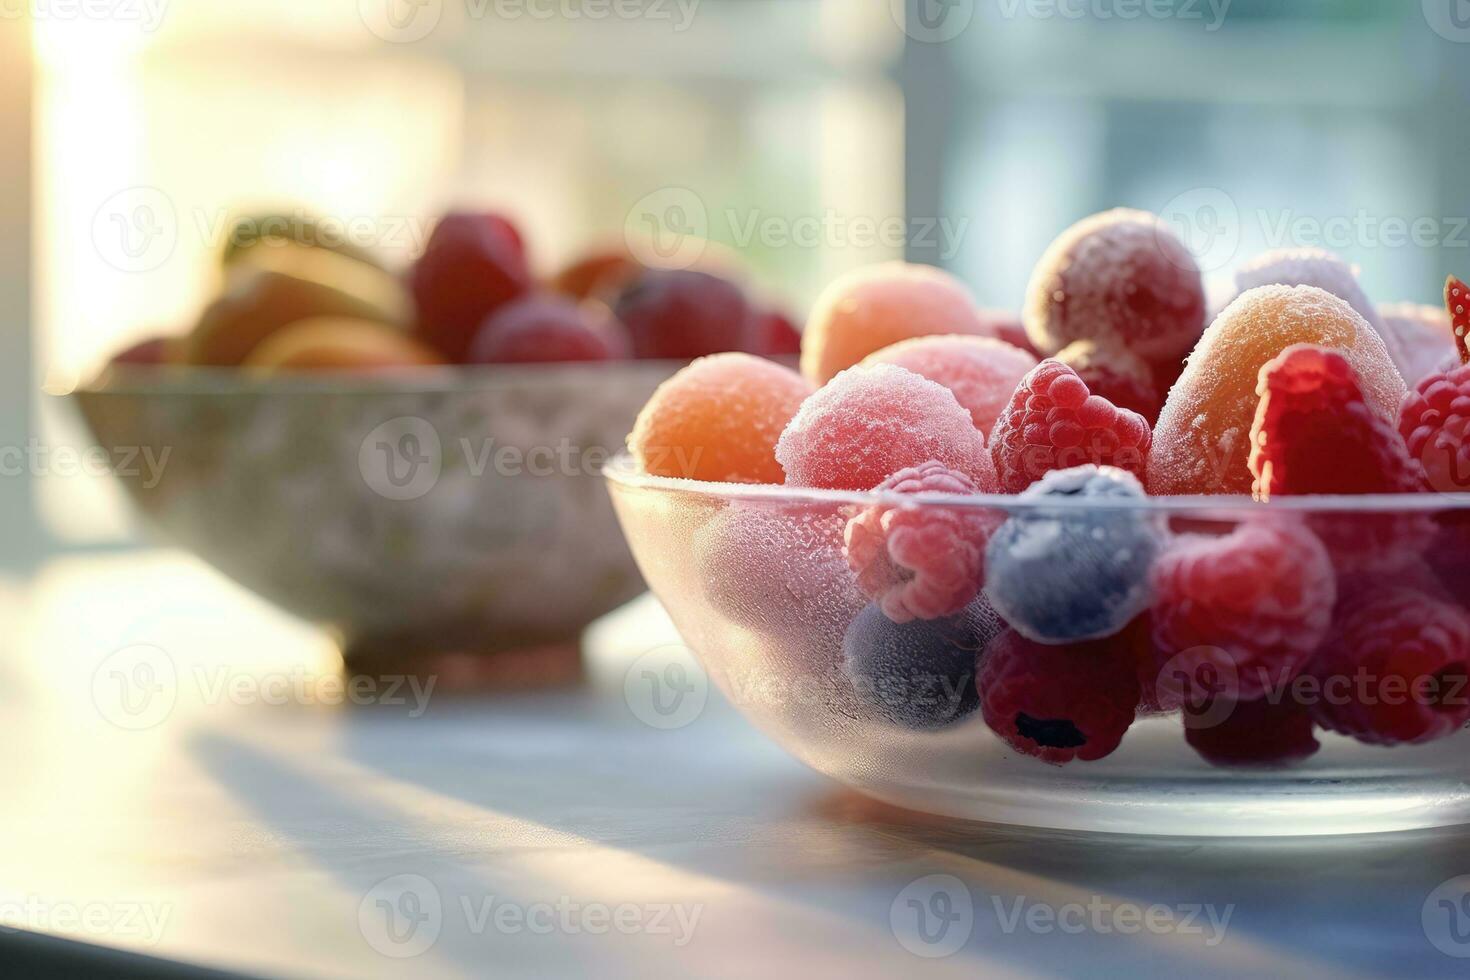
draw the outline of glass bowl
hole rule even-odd
[[[644,591],[601,484],[600,468],[620,447],[642,404],[680,364],[647,362],[429,369],[390,375],[284,375],[264,378],[222,368],[115,367],[69,395],[134,503],[164,536],[290,613],[329,629],[340,637],[349,666],[367,671],[419,668],[441,657],[565,648],[589,622]]]
[[[749,720],[812,768],[890,804],[959,818],[1051,828],[1122,833],[1218,836],[1342,834],[1434,827],[1470,821],[1470,741],[1462,730],[1470,711],[1470,690],[1462,690],[1470,662],[1470,495],[1301,498],[1263,504],[1237,497],[1110,500],[856,493],[706,483],[642,475],[623,456],[605,470],[614,504],[642,573],[712,682]],[[1017,541],[1055,549],[1041,565],[989,554],[985,591],[959,615],[899,626],[865,595],[843,552],[847,523],[881,506],[950,527],[974,528],[993,545],[1010,527],[1028,530]],[[1158,573],[1175,546],[1208,547],[1230,534],[1270,526],[1311,555],[1316,593],[1272,596],[1282,608],[1312,610],[1283,625],[1223,616],[1221,647],[1211,646],[1208,627],[1187,644],[1179,630],[1161,639]],[[1107,577],[1139,564],[1136,550],[1098,551],[1068,535],[1111,522],[1158,532],[1160,549],[1146,555],[1144,613],[1112,636],[1056,653],[1026,641],[985,597],[1040,585],[1085,603],[1109,588]],[[1311,647],[1261,698],[1250,698],[1230,672],[1230,641],[1271,644],[1284,629]],[[1078,712],[1109,718],[1123,736],[1089,754],[1064,722]],[[1409,683],[1409,703],[1395,708],[1392,674],[1409,677],[1417,662],[1432,663],[1430,681]],[[1251,589],[1251,576],[1276,576],[1276,560],[1261,568],[1225,570],[1222,588]],[[1345,659],[1388,644],[1400,659]],[[1438,661],[1414,661],[1425,645],[1447,653]],[[1386,729],[1414,741],[1374,745]]]

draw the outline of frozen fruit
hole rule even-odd
[[[1177,361],[1192,349],[1204,328],[1205,300],[1201,276],[1191,253],[1155,214],[1120,209],[1092,216],[1069,228],[1052,244],[1035,267],[1027,292],[1024,319],[1029,337],[1037,349],[1051,356],[1078,340],[1092,340],[1129,349],[1149,363]]]
[[[1020,495],[1021,504],[991,538],[986,553],[986,593],[995,609],[1019,632],[1036,642],[1058,644],[1108,637],[1121,631],[1150,605],[1149,570],[1167,535],[1162,516],[1150,512],[1141,486],[1133,475],[1113,468],[1085,466],[1051,473]]]
[[[1037,360],[1029,354],[1007,343],[992,338],[948,335],[937,335],[902,341],[874,353],[862,362],[864,366],[881,363],[894,364],[927,378],[949,389],[963,407],[969,411],[975,426],[988,436],[1021,380],[1037,365]]]
[[[1093,394],[1074,370],[1054,359],[1042,362],[1022,380],[996,423],[989,442],[1001,488],[1006,493],[1018,493],[1050,472],[1090,464],[1117,467],[1143,479],[1151,440],[1148,423],[1137,413],[1117,408],[1101,396]]]
[[[1300,762],[1316,753],[1320,746],[1314,734],[1314,723],[1310,712],[1305,706],[1293,701],[1274,702],[1263,699],[1226,705],[1209,713],[1220,716],[1214,724],[1185,727],[1186,741],[1200,756],[1213,765],[1225,767],[1282,767]]]
[[[1310,705],[1320,726],[1371,744],[1420,743],[1452,734],[1470,721],[1470,616],[1462,609],[1414,589],[1388,585],[1351,603],[1340,603],[1333,629],[1309,668],[1316,683]]]
[[[851,622],[843,642],[844,672],[859,696],[887,721],[909,729],[930,730],[950,725],[973,712],[978,704],[975,674],[979,657],[1004,627],[982,599],[955,616],[896,623],[874,604],[867,607]]]
[[[1026,332],[1024,323],[1019,314],[995,309],[981,309],[979,314],[981,323],[982,335],[992,337],[1007,343],[1024,351],[1039,361],[1043,356],[1035,348]]]
[[[510,221],[496,214],[459,212],[446,215],[435,227],[423,253],[410,272],[409,281],[418,312],[418,329],[423,337],[453,361],[463,360],[475,333],[493,311],[531,289],[532,279],[520,234]]]
[[[982,715],[988,726],[1015,751],[1058,766],[1074,760],[1095,761],[1114,752],[1133,723],[1140,690],[1128,657],[1108,642],[1045,647],[1010,630],[991,643],[978,675]]]
[[[316,318],[299,321],[276,332],[254,348],[242,365],[244,369],[257,372],[320,371],[385,372],[444,364],[437,352],[402,330],[374,322],[341,318]]]
[[[806,377],[819,386],[876,351],[901,341],[919,336],[942,334],[980,335],[985,332],[973,300],[967,289],[950,274],[929,266],[892,262],[860,269],[834,281],[818,299],[803,335],[801,369]]]
[[[732,281],[705,272],[686,269],[650,269],[630,281],[615,300],[614,311],[631,336],[635,357],[650,359],[688,359],[721,352],[748,350],[755,315],[742,288]]]
[[[696,360],[661,385],[643,408],[627,441],[635,463],[650,474],[716,482],[781,483],[785,475],[775,456],[776,441],[811,389],[796,372],[769,361],[741,353],[725,353]]]
[[[1315,248],[1289,248],[1270,251],[1241,266],[1236,275],[1236,284],[1240,293],[1266,285],[1309,286],[1319,288],[1342,299],[1378,333],[1396,367],[1405,378],[1409,377],[1407,360],[1397,341],[1397,335],[1388,330],[1374,305],[1363,291],[1354,268],[1332,252]]]
[[[1445,290],[1445,303],[1446,309],[1451,318],[1452,336],[1462,364],[1470,364],[1470,287],[1454,275],[1447,278]]]
[[[777,310],[767,310],[757,314],[753,324],[749,352],[769,356],[787,356],[800,354],[801,334],[799,329],[789,317]]]
[[[1405,400],[1400,413],[1399,430],[1411,458],[1420,462],[1431,489],[1445,493],[1470,492],[1470,366],[1461,366],[1449,372],[1432,374],[1421,381]]]
[[[1349,495],[1415,493],[1425,490],[1422,469],[1409,458],[1405,443],[1393,426],[1368,406],[1349,360],[1338,352],[1300,344],[1290,348],[1262,368],[1259,390],[1261,398],[1251,432],[1250,470],[1254,478],[1253,494],[1262,501],[1285,495]],[[1361,514],[1351,521],[1341,513],[1325,513],[1309,518],[1341,569],[1392,568],[1416,560],[1435,533],[1432,518],[1423,514]]]
[[[1163,402],[1154,371],[1138,357],[1126,349],[1089,340],[1081,340],[1073,343],[1056,355],[1056,359],[1076,372],[1092,393],[1106,399],[1118,408],[1135,412],[1150,424],[1156,421]]]
[[[695,532],[692,549],[697,576],[711,604],[739,626],[770,635],[797,637],[810,633],[840,634],[868,601],[858,589],[843,554],[842,539],[845,517],[830,506],[752,501],[733,501]]]
[[[586,254],[558,273],[551,281],[551,288],[574,299],[609,298],[629,280],[638,275],[645,268],[622,248],[609,248]]]
[[[1153,494],[1248,494],[1253,480],[1248,464],[1251,425],[1259,402],[1258,387],[1260,368],[1293,344],[1313,344],[1340,351],[1353,367],[1369,405],[1385,419],[1395,419],[1406,388],[1377,333],[1341,299],[1314,287],[1267,286],[1245,292],[1225,309],[1207,331],[1167,399],[1154,431],[1148,466],[1148,489]]]
[[[598,361],[627,357],[629,346],[624,329],[602,305],[594,303],[579,304],[562,296],[551,294],[528,294],[505,305],[489,317],[474,337],[464,361],[471,364],[563,362],[568,361]]]
[[[917,507],[885,500],[861,511],[845,525],[845,554],[861,588],[895,623],[953,615],[968,606],[984,584],[984,546],[995,521],[984,509],[927,504]],[[881,495],[931,494],[974,495],[978,491],[970,477],[932,461],[894,474],[876,488]]]
[[[1303,668],[1328,631],[1336,598],[1336,578],[1327,550],[1316,535],[1296,522],[1284,519],[1251,521],[1225,537],[1181,536],[1155,563],[1152,575],[1156,669],[1182,672],[1187,678],[1216,680],[1214,693],[1246,702],[1285,687]]]
[[[981,492],[995,492],[997,482],[983,436],[949,390],[914,373],[892,365],[848,368],[805,401],[780,437],[775,453],[791,486],[870,491],[898,471],[934,460],[969,477]]]
[[[1413,385],[1423,378],[1440,370],[1453,359],[1455,366],[1460,363],[1455,347],[1450,316],[1442,306],[1433,306],[1410,303],[1380,305],[1379,312],[1387,336],[1392,336],[1403,359],[1400,370],[1407,384]]]

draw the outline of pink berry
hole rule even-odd
[[[1158,670],[1176,673],[1214,694],[1245,702],[1286,687],[1301,671],[1328,632],[1336,595],[1336,577],[1326,548],[1311,531],[1297,523],[1265,520],[1243,524],[1226,537],[1183,536],[1156,562],[1151,579],[1154,591],[1153,628]],[[1168,677],[1159,679],[1163,687],[1175,682]]]
[[[614,303],[614,311],[631,336],[634,354],[637,358],[686,360],[722,352],[748,350],[756,319],[743,290],[734,282],[694,269],[655,269],[646,271],[628,283]]]
[[[1028,334],[1038,350],[1052,356],[1077,340],[1092,340],[1128,349],[1149,363],[1177,361],[1190,352],[1205,328],[1205,301],[1202,278],[1192,255],[1167,226],[1151,213],[1119,209],[1090,217],[1064,232],[1050,247],[1036,267],[1029,285],[1024,317]]]
[[[985,546],[995,520],[983,510],[940,506],[911,507],[885,501],[868,507],[848,522],[845,531],[845,555],[863,592],[878,603],[884,614],[895,623],[937,618],[958,613],[974,599],[984,585]],[[971,478],[932,461],[893,474],[876,489],[878,493],[972,495],[978,493]]]
[[[1088,340],[1075,342],[1057,354],[1056,359],[1075,370],[1092,393],[1103,397],[1117,407],[1137,413],[1152,425],[1157,419],[1163,404],[1155,374],[1146,363],[1128,350]]]
[[[999,340],[983,337],[943,335],[917,338],[900,342],[870,355],[862,364],[892,364],[916,373],[949,389],[961,405],[970,412],[975,427],[988,436],[1017,386],[1038,361],[1031,355]]]
[[[970,478],[980,492],[995,492],[996,479],[984,437],[948,389],[894,365],[848,368],[806,400],[780,437],[775,453],[786,474],[787,485],[846,490],[872,490],[894,473],[933,460]]]
[[[1121,468],[1142,479],[1152,438],[1147,422],[1137,413],[1117,408],[1103,397],[1093,394],[1074,370],[1056,360],[1045,360],[1024,378],[997,423],[989,441],[1002,491],[1017,494],[1050,472],[1091,464]]]
[[[476,335],[468,351],[466,362],[472,364],[596,361],[622,358],[628,355],[628,343],[624,330],[603,307],[593,304],[579,304],[561,296],[549,294],[532,294],[510,302],[490,317]]]
[[[454,361],[462,361],[477,330],[494,311],[530,289],[532,280],[520,234],[511,222],[496,214],[459,212],[446,215],[435,228],[423,254],[411,270],[409,282],[418,312],[418,329],[423,338]]]
[[[801,332],[792,320],[782,312],[775,310],[766,310],[756,316],[751,334],[750,353],[773,357],[799,355],[801,347]]]

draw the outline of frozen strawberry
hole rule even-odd
[[[1045,360],[1023,379],[997,423],[989,442],[1003,492],[1018,493],[1048,473],[1089,464],[1121,468],[1143,480],[1152,436],[1147,422],[1138,413],[1118,408],[1106,399],[1093,393],[1075,371],[1058,360]]]
[[[1462,363],[1470,364],[1470,287],[1456,277],[1450,276],[1447,282],[1445,291],[1446,307],[1451,316],[1454,339]]]

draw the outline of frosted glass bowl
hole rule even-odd
[[[679,365],[669,361],[607,364],[432,369],[391,376],[304,375],[263,378],[223,369],[116,367],[70,395],[132,500],[162,535],[291,613],[335,631],[350,662],[372,669],[396,669],[435,655],[528,650],[573,641],[586,624],[644,590],[602,486],[600,466],[619,449],[642,404]]]
[[[853,623],[878,616],[842,556],[842,531],[851,517],[880,501],[876,494],[702,483],[642,475],[622,456],[606,472],[615,507],[642,572],[710,679],[749,720],[805,763],[870,796],[901,806],[960,818],[1052,828],[1144,834],[1227,836],[1342,834],[1434,827],[1470,821],[1470,742],[1456,718],[1444,736],[1421,744],[1373,745],[1316,727],[1317,751],[1308,758],[1272,765],[1211,764],[1186,740],[1186,729],[1216,725],[1222,698],[1168,711],[1141,707],[1116,750],[1099,759],[1054,765],[1015,750],[992,731],[982,711],[959,708],[951,721],[922,728],[895,721],[891,704],[878,703],[872,677],[854,678],[850,648],[871,634]],[[1470,537],[1470,496],[1427,494],[1419,497],[1302,498],[1262,505],[1245,498],[1152,498],[1145,501],[1023,500],[1013,497],[910,496],[905,506],[987,517],[993,527],[1010,518],[1087,519],[1105,511],[1158,522],[1172,534],[1225,535],[1245,521],[1297,522],[1340,542],[1362,541],[1398,520],[1436,538],[1414,561],[1362,571],[1334,553],[1332,574],[1357,589],[1393,586],[1400,596],[1427,596],[1461,610],[1470,590],[1470,548],[1452,546]],[[1134,625],[1142,688],[1164,677],[1151,630]],[[984,697],[983,663],[994,642],[980,649],[970,681]],[[1286,699],[1321,696],[1292,687]]]

